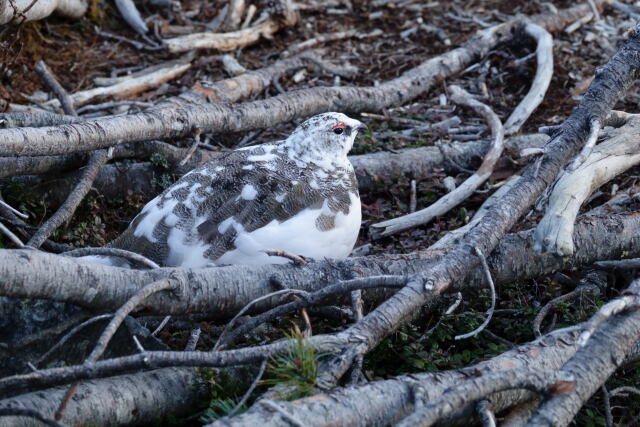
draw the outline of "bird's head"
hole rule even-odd
[[[333,112],[328,112],[311,117],[298,126],[286,141],[295,156],[301,160],[316,163],[321,165],[327,162],[340,161],[345,160],[348,153],[352,147],[359,130],[366,128],[364,124],[341,113]]]

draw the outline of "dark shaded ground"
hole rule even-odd
[[[326,43],[327,57],[340,66],[348,62],[361,70],[353,80],[341,79],[340,85],[369,85],[395,77],[429,57],[440,54],[461,43],[485,25],[501,22],[516,14],[532,14],[546,11],[535,1],[476,1],[406,2],[406,7],[372,6],[374,2],[354,1],[352,11],[336,5],[337,14],[329,11],[304,11],[299,25],[280,32],[273,39],[232,53],[248,69],[260,68],[276,60],[279,52],[296,43],[320,34],[356,28],[361,34],[382,28],[383,36],[368,40],[355,39]],[[514,344],[533,340],[531,321],[541,306],[551,299],[572,289],[581,273],[568,271],[569,280],[560,276],[515,284],[499,290],[498,309],[505,310],[494,318],[488,330],[499,337],[484,334],[471,340],[453,341],[453,336],[473,329],[481,323],[490,299],[487,292],[466,296],[461,307],[445,319],[427,340],[419,342],[418,338],[439,320],[433,313],[422,316],[383,342],[365,361],[366,374],[371,378],[408,372],[456,368],[498,354]],[[55,17],[25,24],[8,36],[14,37],[9,50],[0,53],[4,69],[0,78],[0,96],[4,102],[28,103],[26,96],[45,89],[33,70],[37,61],[44,58],[69,93],[92,87],[94,77],[111,75],[117,70],[160,63],[175,56],[162,52],[141,52],[124,42],[115,42],[95,34],[94,25],[105,31],[135,40],[135,33],[123,24],[112,2],[92,0],[89,15],[74,22]],[[618,39],[602,37],[595,23],[589,23],[571,34],[554,34],[555,74],[543,104],[525,126],[524,132],[534,132],[539,126],[561,123],[578,101],[596,67],[606,62],[623,36],[624,25],[619,27]],[[527,91],[535,70],[535,59],[514,62],[534,51],[532,42],[495,49],[477,68],[444,83],[457,83],[478,94],[485,83],[489,96],[485,100],[504,119]],[[124,195],[122,200],[109,200],[92,191],[67,227],[55,233],[53,239],[79,246],[99,246],[115,237],[146,201],[134,194]],[[372,253],[408,252],[429,246],[448,230],[459,227],[469,220],[493,187],[519,169],[521,161],[508,154],[486,186],[459,207],[425,226],[374,242]],[[367,227],[374,222],[408,213],[410,179],[418,180],[418,210],[445,194],[443,170],[433,170],[421,176],[380,183],[376,190],[363,194],[363,228],[359,244],[369,243]],[[405,128],[400,122],[364,119],[372,130],[353,148],[358,153],[433,144],[438,138],[446,144],[450,136],[422,135],[413,141],[392,133]],[[155,15],[161,32],[166,25],[199,25],[212,19],[225,2],[182,1],[182,12],[155,9],[149,5],[142,7],[143,17]],[[152,101],[177,94],[201,80],[215,81],[227,77],[217,62],[209,60],[216,52],[201,52],[198,65],[177,80],[137,98]],[[568,326],[589,317],[599,304],[617,294],[616,287],[622,284],[612,279],[600,296],[564,305],[550,314],[556,327]],[[29,214],[33,225],[40,223],[54,210],[45,197],[22,188],[2,187],[4,197],[11,204]],[[432,113],[445,84],[403,108],[386,111],[387,116],[435,121],[453,115],[449,112]],[[317,70],[297,85],[287,75],[279,80],[285,89],[335,84],[334,76]],[[616,398],[615,422],[630,423],[640,414],[639,401]],[[581,413],[577,425],[605,425],[598,396]],[[418,18],[445,31],[453,46],[422,30],[403,38],[399,34],[414,25]],[[620,370],[607,386],[631,385],[640,381],[640,372],[636,366]],[[234,147],[244,135],[211,135],[212,144],[225,149]],[[637,185],[640,169],[634,169],[614,182],[622,189]],[[627,95],[617,108],[637,113],[639,95],[636,91]],[[281,138],[292,129],[292,125],[281,125],[264,133],[259,140]],[[604,14],[605,25],[619,26],[627,17],[608,9]],[[188,334],[166,331],[160,337],[174,345],[182,345]],[[612,182],[586,208],[592,208],[608,200]],[[340,324],[316,320],[316,332],[333,329]],[[467,124],[483,123],[467,111],[456,111]],[[530,228],[539,215],[533,214],[519,228]],[[213,339],[205,334],[199,345],[203,349],[211,345]],[[556,8],[572,6],[574,1],[554,1]],[[289,319],[276,324],[277,328],[290,329]],[[198,10],[193,19],[184,18],[184,11]],[[0,236],[0,247],[11,247],[4,236]],[[456,176],[458,184],[468,175],[462,172]],[[381,11],[380,18],[370,19],[372,13]],[[191,141],[173,141],[180,145],[189,146]],[[272,87],[263,96],[278,94]],[[229,398],[215,393],[215,400]]]

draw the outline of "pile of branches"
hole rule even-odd
[[[635,27],[613,57],[594,72],[593,80],[577,107],[561,125],[545,129],[545,134],[515,136],[543,99],[553,75],[552,32],[594,18],[609,1],[593,1],[570,8],[487,26],[461,45],[377,86],[326,86],[303,89],[260,100],[241,102],[275,83],[281,74],[313,64],[338,75],[354,71],[322,60],[322,51],[307,48],[332,37],[296,45],[263,70],[240,70],[232,57],[226,59],[232,77],[205,87],[201,85],[135,113],[91,118],[78,115],[78,108],[105,94],[137,92],[133,87],[187,70],[194,57],[189,55],[164,66],[109,83],[100,88],[68,94],[43,62],[36,69],[59,99],[46,102],[47,109],[18,107],[0,116],[0,177],[7,183],[38,183],[42,174],[74,171],[58,189],[63,204],[39,228],[29,225],[19,210],[0,200],[0,230],[17,248],[0,250],[0,292],[4,327],[14,329],[38,316],[48,315],[50,327],[2,343],[4,377],[0,379],[0,425],[21,425],[40,421],[50,425],[142,423],[193,414],[207,392],[204,382],[207,377],[227,388],[234,377],[251,384],[215,425],[428,425],[479,420],[493,426],[498,413],[508,425],[568,425],[586,402],[618,368],[640,357],[640,280],[631,280],[627,288],[584,323],[542,334],[541,323],[557,304],[597,290],[612,267],[633,270],[640,265],[640,218],[633,188],[578,218],[580,208],[598,188],[640,162],[640,117],[612,109],[640,75],[640,26]],[[363,189],[375,185],[375,178],[418,175],[437,166],[469,168],[482,156],[481,166],[463,183],[426,209],[370,226],[373,240],[428,223],[466,200],[489,179],[505,148],[520,149],[528,163],[489,197],[466,226],[451,232],[429,248],[402,255],[353,256],[341,262],[292,260],[288,265],[230,266],[196,270],[161,267],[137,254],[106,248],[72,248],[48,239],[56,229],[69,220],[92,186],[114,195],[132,190],[151,196],[153,167],[141,162],[123,172],[113,160],[145,159],[162,152],[179,174],[218,155],[204,149],[200,135],[259,130],[327,111],[376,114],[390,107],[403,106],[479,62],[504,43],[532,39],[536,44],[537,71],[529,91],[504,124],[489,106],[457,85],[448,85],[446,100],[482,116],[491,132],[490,140],[351,156]],[[437,313],[447,296],[489,287],[493,299],[482,326],[455,339],[466,339],[480,334],[492,320],[496,298],[495,287],[568,269],[583,270],[589,268],[576,290],[543,306],[533,325],[538,339],[476,364],[460,369],[403,376],[367,382],[362,371],[363,361],[384,339],[425,310]],[[174,53],[202,48],[228,50],[225,44],[249,28],[267,38],[283,26],[297,24],[297,10],[285,1],[252,25],[254,10],[241,25],[245,2],[231,1],[218,26],[235,31],[187,36],[179,42],[167,39],[162,47]],[[255,391],[269,364],[302,354],[313,362],[305,397],[291,402],[283,397],[296,396],[295,387],[278,384],[256,398]],[[163,327],[181,330],[202,319],[216,323],[202,344],[200,328],[191,329],[184,350],[172,350],[155,337]],[[286,338],[262,342],[261,333],[270,322],[300,312],[305,328]],[[348,323],[329,333],[313,334],[308,311]],[[77,258],[86,255],[114,255],[128,258],[137,268],[108,267]],[[546,213],[533,230],[510,233],[536,206]],[[413,129],[416,133],[459,126],[459,117]],[[192,145],[185,149],[162,141],[193,137]],[[610,397],[637,389],[603,391],[607,405]],[[30,19],[26,10],[11,19]],[[353,33],[333,37],[366,37]],[[158,325],[151,333],[144,325]]]

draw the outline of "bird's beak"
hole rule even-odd
[[[358,124],[355,128],[355,130],[359,131],[360,130],[366,130],[368,127],[363,123]]]

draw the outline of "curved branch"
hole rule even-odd
[[[575,220],[581,206],[590,194],[605,183],[640,162],[640,118],[629,118],[627,124],[613,132],[613,136],[608,140],[596,146],[584,163],[573,171],[567,170],[554,185],[545,214],[536,228],[534,250],[544,252],[548,252],[561,256],[569,256],[574,252],[573,232]]]
[[[465,200],[491,176],[494,167],[501,155],[504,147],[504,130],[499,118],[490,107],[477,101],[468,93],[459,87],[452,84],[449,88],[451,100],[455,103],[471,108],[485,119],[490,124],[493,140],[491,147],[485,156],[481,165],[478,170],[455,189],[428,207],[419,211],[400,217],[374,224],[370,228],[372,238],[378,238],[391,235],[404,230],[430,222],[434,218],[447,212]]]
[[[540,26],[532,23],[527,23],[524,27],[524,32],[537,41],[536,55],[537,61],[537,68],[534,80],[528,93],[514,110],[504,124],[505,134],[510,135],[518,132],[522,126],[543,100],[552,78],[553,74],[553,39],[550,33]]]

